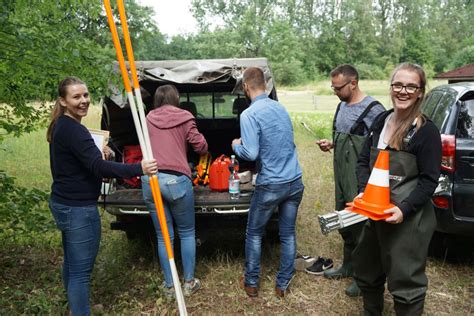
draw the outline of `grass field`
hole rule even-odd
[[[349,298],[343,293],[350,280],[333,281],[299,272],[292,283],[290,293],[284,300],[277,300],[273,294],[274,280],[278,264],[278,245],[267,241],[263,247],[260,297],[256,299],[249,299],[239,287],[237,281],[244,268],[243,239],[223,232],[208,232],[215,237],[198,247],[196,274],[203,281],[203,289],[186,301],[188,312],[195,315],[259,314],[356,315],[361,312],[362,302],[360,298]],[[301,127],[299,121],[305,121],[319,137],[330,137],[331,118],[338,100],[328,94],[316,96],[316,110],[313,101],[313,92],[281,91],[278,96],[291,112],[295,128],[295,140],[304,174],[305,192],[298,216],[297,239],[299,252],[315,256],[332,257],[338,265],[341,260],[341,239],[337,233],[322,236],[316,216],[331,211],[333,206],[332,154],[321,152],[314,143],[314,137]],[[102,210],[103,227],[102,243],[94,270],[91,298],[94,315],[158,315],[177,314],[177,305],[172,301],[166,301],[160,290],[162,279],[158,262],[152,250],[144,244],[127,241],[123,233],[109,230],[109,223],[114,219]],[[14,241],[6,238],[0,247],[0,315],[31,314],[59,315],[64,313],[67,304],[60,277],[62,254],[59,232],[52,229],[33,239],[25,236]],[[429,257],[427,272],[430,281],[425,308],[426,315],[469,315],[474,313],[474,269],[471,263],[454,263]],[[48,191],[50,184],[48,147],[42,130],[17,139],[7,138],[0,146],[1,169],[16,177],[18,185],[27,186],[32,185]],[[92,108],[86,124],[90,127],[98,127],[99,109]],[[390,295],[386,293],[386,314],[391,314],[393,310]]]

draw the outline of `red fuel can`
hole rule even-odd
[[[228,191],[229,185],[229,179],[230,173],[229,168],[230,162],[231,164],[230,158],[224,155],[221,155],[213,161],[210,168],[209,175],[209,185],[211,190],[218,191]]]

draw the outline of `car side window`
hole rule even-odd
[[[427,97],[424,102],[422,106],[422,112],[426,115],[431,118],[433,113],[433,111],[438,103],[444,92],[440,91],[432,91]]]
[[[463,138],[467,138],[474,139],[474,128],[473,124],[474,116],[474,100],[468,100],[461,103],[460,112],[459,111],[458,122],[456,132],[456,137]]]
[[[450,113],[450,111],[456,99],[456,96],[448,93],[443,96],[438,103],[438,105],[434,111],[431,117],[431,119],[437,127],[441,130],[443,130],[444,125],[446,124]]]

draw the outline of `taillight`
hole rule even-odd
[[[454,135],[448,135],[442,134],[441,136],[442,148],[442,152],[441,169],[450,172],[454,172],[455,170],[455,155],[456,147],[455,149],[456,139]]]
[[[449,207],[449,202],[448,198],[439,196],[435,197],[433,197],[432,200],[436,207],[437,206],[439,208],[448,209]]]

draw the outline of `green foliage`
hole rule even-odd
[[[31,131],[37,127],[39,123],[45,123],[49,112],[47,103],[57,98],[57,85],[66,76],[74,75],[85,81],[92,95],[98,98],[106,94],[107,86],[111,79],[119,77],[113,75],[113,63],[115,56],[106,17],[100,2],[90,0],[78,1],[33,1],[20,0],[18,1],[7,1],[2,6],[0,37],[0,77],[0,130],[17,135]],[[129,28],[137,57],[148,58],[148,52],[161,51],[156,47],[165,41],[152,19],[152,10],[140,6],[134,1],[126,1]]]
[[[450,68],[457,68],[465,65],[474,63],[474,45],[472,45],[463,48],[454,55],[453,61]]]
[[[228,28],[237,36],[227,38],[226,46],[237,47],[234,57],[255,57],[260,53],[269,58],[274,69],[281,74],[276,76],[279,82],[289,86],[305,79],[313,80],[318,76],[325,75],[338,64],[349,63],[365,66],[370,65],[369,69],[361,69],[367,72],[367,78],[382,78],[384,71],[401,62],[409,61],[418,63],[428,68],[429,73],[446,68],[455,57],[458,51],[472,44],[473,33],[471,25],[473,16],[473,2],[462,0],[448,1],[412,0],[342,1],[296,1],[292,0],[274,1],[251,1],[245,0],[235,1],[193,0],[193,11],[201,26],[202,30],[212,37],[210,16],[216,17],[225,23],[223,29]],[[214,50],[223,51],[219,47]]]
[[[400,61],[405,61],[420,64],[420,65],[431,64],[433,60],[433,55],[432,48],[429,44],[430,42],[428,33],[418,32],[420,33],[409,33],[406,37],[406,44],[404,48],[400,57]]]
[[[271,64],[273,73],[278,83],[285,85],[293,85],[301,83],[305,78],[305,73],[303,69],[301,60],[303,59],[301,51],[301,43],[294,29],[288,23],[276,21],[272,23],[273,27],[268,32],[265,37],[265,43],[264,48],[262,51],[264,55],[268,57]]]
[[[101,6],[95,2],[91,1],[74,2],[70,1],[61,2],[49,1],[36,2],[33,11],[30,1],[15,1],[8,4],[6,10],[0,17],[2,24],[1,36],[3,57],[0,61],[0,103],[4,103],[1,108],[0,128],[16,135],[33,130],[37,125],[38,121],[45,118],[48,109],[43,102],[53,100],[56,96],[57,83],[66,76],[73,75],[80,77],[87,82],[91,91],[101,95],[105,90],[105,86],[111,69],[111,49],[97,45],[97,36],[93,30],[98,30],[97,20],[100,14]],[[36,100],[40,101],[40,105],[30,102]]]
[[[370,80],[381,80],[387,78],[387,75],[383,69],[382,69],[378,66],[374,64],[357,63],[355,65],[359,73],[359,79]]]
[[[4,171],[0,171],[0,232],[2,230],[1,239],[16,239],[26,235],[32,236],[36,233],[45,232],[53,226],[52,218],[47,206],[48,194],[40,190],[33,188],[26,188],[20,187],[15,184],[14,178],[8,176]]]
[[[207,30],[204,30],[195,36],[191,37],[187,42],[184,38],[184,43],[188,43],[190,50],[195,52],[194,58],[210,59],[229,58],[237,58],[245,55],[245,50],[244,46],[240,44],[240,36],[234,29],[227,27],[223,28],[218,28],[211,32]],[[175,38],[173,38],[171,45],[175,44]],[[224,45],[221,43],[227,43]],[[169,53],[172,53],[171,49]]]

